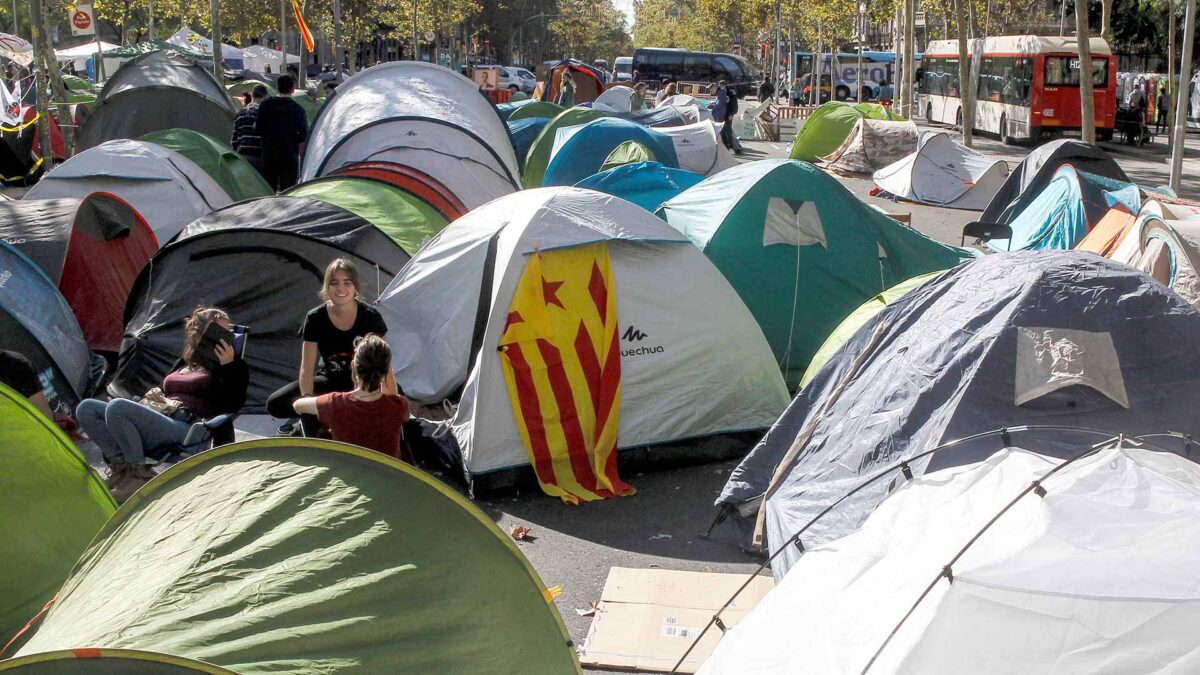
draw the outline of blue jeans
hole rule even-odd
[[[76,415],[80,427],[101,449],[106,459],[110,461],[121,461],[131,464],[141,464],[145,462],[145,451],[183,442],[190,428],[191,424],[161,414],[136,402],[125,399],[117,399],[107,402],[94,399],[86,399],[77,406]]]

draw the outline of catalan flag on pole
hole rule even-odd
[[[299,33],[301,37],[306,50],[313,53],[315,43],[311,32],[302,14],[298,0],[291,0],[291,4]]]
[[[500,355],[517,426],[543,490],[569,504],[631,494],[636,490],[618,478],[616,455],[620,392],[620,355],[615,296],[607,242],[530,254],[513,298],[504,333],[500,340]]]

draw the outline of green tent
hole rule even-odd
[[[643,144],[633,140],[629,140],[620,144],[609,154],[600,168],[601,172],[627,164],[653,161],[657,163],[658,159],[650,149]]]
[[[0,384],[0,509],[3,525],[3,544],[0,548],[0,642],[6,642],[41,610],[63,583],[75,562],[117,507],[103,482],[70,440],[23,397],[8,387]]]
[[[862,118],[885,120],[901,120],[905,119],[878,104],[870,103],[851,104],[832,100],[820,106],[807,118],[797,132],[792,144],[789,157],[794,160],[816,161],[838,149],[853,129],[857,121]]]
[[[527,100],[529,99],[529,96],[523,92],[519,91],[514,91],[510,98],[510,102],[517,102]]]
[[[553,119],[563,112],[564,108],[554,103],[543,101],[531,101],[515,108],[507,121],[514,121],[529,118],[546,118]]]
[[[870,319],[883,309],[919,286],[940,274],[940,271],[911,278],[895,285],[870,299],[856,309],[840,323],[824,342],[812,359],[800,382],[800,386],[804,387],[812,380],[823,365],[830,360],[834,353]]]
[[[230,444],[194,456],[174,466],[139,490],[107,523],[75,567],[53,606],[16,657],[81,648],[138,650],[210,664],[241,673],[580,673],[571,640],[546,588],[514,543],[484,512],[444,484],[417,469],[378,452],[318,439],[280,438]],[[126,673],[122,663],[107,668],[102,657],[93,672]]]
[[[322,106],[323,102],[314,98],[306,92],[296,91],[292,96],[293,100],[297,103],[304,109],[307,119],[309,127],[311,128]]]
[[[240,109],[244,106],[241,99],[242,93],[251,92],[255,86],[260,84],[266,87],[270,96],[278,95],[278,90],[270,83],[258,80],[250,79],[248,80],[243,80],[227,85],[226,88],[230,97],[234,101],[236,108]]]
[[[197,661],[151,652],[129,650],[84,648],[37,654],[19,658],[0,661],[0,672],[12,673],[22,675],[92,675],[100,673],[119,673],[123,675],[236,675],[233,671]]]
[[[426,241],[447,226],[449,221],[438,211],[419,198],[393,185],[375,179],[349,176],[330,176],[301,184],[287,191],[287,195],[314,199],[338,206],[372,223],[391,238],[410,256],[414,255]]]
[[[604,113],[589,108],[573,107],[563,111],[549,122],[534,141],[530,148],[524,164],[523,183],[527,188],[540,187],[553,150],[557,131],[561,128],[583,124],[606,117]]]
[[[143,54],[159,51],[173,51],[181,55],[194,60],[207,61],[211,64],[213,59],[211,54],[191,49],[156,39],[151,40],[147,39],[131,45],[118,47],[104,51],[101,56],[108,59],[127,58],[134,58]]]
[[[98,90],[89,80],[73,75],[63,74],[62,79],[67,91],[67,102],[73,104],[93,104],[97,98]]]
[[[180,153],[198,166],[221,186],[234,202],[275,194],[274,192],[254,167],[246,160],[223,143],[205,134],[192,130],[175,128],[145,134],[138,140],[154,143]]]
[[[758,321],[782,369],[790,390],[796,389],[811,358],[840,321],[868,299],[899,282],[921,274],[947,269],[974,255],[971,251],[941,244],[865,205],[835,179],[809,163],[778,159],[745,163],[705,179],[659,207],[657,214],[699,246],[725,276]]]

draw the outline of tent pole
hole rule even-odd
[[[1185,134],[1189,101],[1188,88],[1191,78],[1191,66],[1196,25],[1196,0],[1188,0],[1186,7],[1184,38],[1179,73],[1179,85],[1176,89],[1175,116],[1171,147],[1172,151],[1169,185],[1174,192],[1179,193],[1182,172],[1183,158],[1185,146]]]

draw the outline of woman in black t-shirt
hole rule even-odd
[[[334,392],[345,392],[354,389],[351,373],[355,339],[371,333],[382,336],[386,333],[387,327],[379,311],[361,300],[361,287],[357,270],[351,261],[340,257],[327,265],[320,294],[323,304],[309,311],[299,332],[304,342],[298,380],[283,387],[270,396],[267,402],[267,410],[273,417],[286,419],[294,416],[293,403],[299,398]],[[314,436],[321,427],[315,416],[305,415],[301,417],[305,436]],[[318,370],[318,355],[321,362]]]

